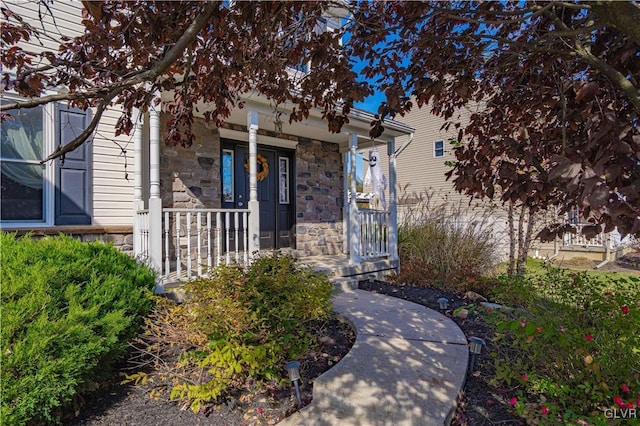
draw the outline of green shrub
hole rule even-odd
[[[186,352],[171,375],[188,377],[172,389],[171,397],[190,403],[193,410],[198,411],[202,403],[215,400],[227,391],[247,378],[277,380],[282,379],[282,367],[285,361],[295,358],[306,352],[312,342],[306,327],[310,320],[326,318],[332,310],[330,299],[333,287],[326,277],[298,264],[289,256],[259,257],[246,271],[238,266],[222,266],[210,271],[208,278],[200,278],[185,284],[186,302],[180,305],[164,303],[157,305],[164,312],[154,312],[147,324],[150,345],[161,341],[164,346],[177,343],[185,347],[195,348]],[[170,320],[173,326],[165,327],[161,322]],[[131,381],[138,376],[130,376]]]
[[[545,272],[532,274],[525,278],[508,279],[502,276],[500,286],[495,289],[494,298],[502,303],[521,308],[509,314],[496,312],[489,315],[497,330],[493,351],[496,370],[496,382],[503,383],[513,390],[511,397],[517,398],[516,409],[532,424],[558,424],[579,419],[595,424],[607,424],[606,409],[636,408],[640,403],[640,335],[637,331],[640,327],[640,277],[613,273],[575,272],[548,267]]]
[[[450,289],[456,291],[475,289],[474,284],[494,267],[497,261],[495,240],[492,235],[488,213],[465,209],[461,204],[452,204],[445,202],[436,205],[433,193],[423,193],[410,208],[406,209],[398,230],[398,240],[399,254],[402,267],[400,275],[394,278],[400,282],[412,284],[445,286]]]
[[[34,240],[29,236],[18,238],[12,234],[0,233],[2,326],[0,347],[2,391],[1,417],[4,424],[12,425],[46,422],[59,422],[60,410],[89,384],[111,373],[113,364],[124,356],[128,340],[135,334],[142,322],[142,317],[150,308],[151,302],[147,294],[154,284],[154,276],[148,269],[139,265],[131,258],[111,246],[100,243],[82,243],[70,237],[59,237]]]

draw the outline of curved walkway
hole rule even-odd
[[[466,337],[453,321],[433,310],[414,303],[357,289],[357,282],[342,282],[342,291],[334,297],[334,309],[354,325],[357,340],[350,352],[335,366],[314,381],[312,403],[281,422],[279,426],[369,426],[448,425],[455,410],[458,395],[464,384],[468,361],[468,349]]]

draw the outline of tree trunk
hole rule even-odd
[[[513,219],[513,202],[510,200],[508,210],[508,216],[509,238],[509,257],[508,276],[511,277],[514,275],[515,267],[515,253],[517,241],[516,240],[514,224]]]
[[[520,276],[524,276],[526,269],[526,262],[530,248],[535,221],[535,214],[532,209],[528,209],[528,220],[526,232],[524,238],[524,240],[521,245],[521,250],[519,254],[517,265],[517,271],[516,273]]]

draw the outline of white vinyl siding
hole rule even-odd
[[[126,135],[115,136],[114,127],[120,114],[117,106],[106,111],[93,137],[92,187],[93,195],[93,217],[91,222],[95,225],[108,226],[113,225],[132,226],[133,204],[134,149],[132,136]],[[39,37],[45,47],[40,45],[40,41],[35,37],[23,45],[26,50],[40,51],[46,49],[57,51],[60,43],[50,38],[59,39],[62,35],[70,37],[81,35],[85,30],[82,24],[82,5],[80,1],[56,1],[46,3],[54,15],[56,23],[43,5],[41,9],[44,25],[47,35]],[[18,14],[35,28],[42,32],[42,26],[38,14],[38,1],[14,1],[3,1],[3,6]],[[115,141],[126,151],[124,155]]]

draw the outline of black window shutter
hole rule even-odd
[[[91,224],[92,210],[92,181],[91,166],[92,156],[91,141],[89,140],[73,151],[65,155],[64,161],[56,158],[55,189],[55,225],[78,225]],[[90,110],[85,111],[58,104],[55,109],[56,146],[69,143],[87,127],[90,121]]]

